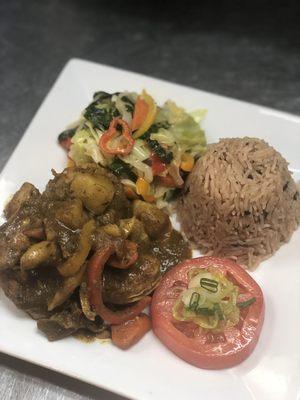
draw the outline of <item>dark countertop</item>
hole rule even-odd
[[[2,168],[64,64],[72,57],[78,57],[134,71],[240,99],[261,104],[300,115],[300,30],[299,26],[300,6],[296,1],[266,1],[236,2],[235,6],[228,6],[229,1],[161,1],[158,5],[154,2],[131,1],[51,0],[46,1],[34,0],[0,0],[0,168]],[[4,355],[0,355],[0,399],[84,399],[91,398],[120,399],[90,386]]]

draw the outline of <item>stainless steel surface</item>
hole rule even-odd
[[[113,400],[120,400],[124,398],[100,389],[93,386],[65,376],[60,374],[0,353],[0,400],[30,400],[34,399],[43,400],[94,400],[98,399]]]

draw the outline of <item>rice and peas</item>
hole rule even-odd
[[[247,138],[222,139],[218,143],[209,145],[206,154],[198,160],[185,185],[184,193],[177,205],[177,212],[182,228],[188,239],[192,241],[206,254],[223,256],[232,258],[245,267],[254,268],[262,261],[272,255],[283,243],[287,242],[300,223],[300,199],[299,192],[288,168],[288,163],[278,152],[261,139]]]

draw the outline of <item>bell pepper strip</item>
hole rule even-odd
[[[133,265],[137,260],[138,258],[137,244],[134,242],[129,240],[125,240],[124,243],[124,251],[122,255],[122,258],[119,258],[117,254],[113,254],[108,261],[109,265],[115,268],[122,269],[126,269]]]
[[[136,139],[143,135],[150,127],[153,123],[155,119],[157,112],[157,108],[156,104],[151,96],[145,91],[143,91],[140,97],[147,105],[148,107],[148,111],[146,116],[143,115],[143,121],[136,131],[134,132],[133,137]],[[137,100],[138,106],[137,110],[138,111],[134,110],[134,116],[137,115],[144,113],[145,108],[144,104],[143,107],[139,105],[139,100]],[[136,116],[136,120],[138,121],[142,119],[142,115],[141,117]]]
[[[158,175],[165,171],[167,167],[166,166],[166,165],[160,158],[157,154],[153,153],[152,153],[150,157],[151,161],[151,166],[153,174],[154,175]]]
[[[95,221],[90,219],[83,227],[81,231],[78,247],[77,251],[62,264],[57,267],[59,272],[62,276],[67,277],[74,275],[78,272],[88,256],[91,248],[92,242],[92,235],[95,229]]]
[[[119,325],[115,325],[111,327],[111,337],[113,344],[120,348],[120,349],[125,350],[137,343],[147,332],[151,330],[151,320],[149,316],[143,313],[133,319]]]
[[[145,201],[149,202],[153,202],[155,201],[155,197],[150,193],[150,184],[143,178],[138,178],[136,182],[136,185],[137,193],[142,196]]]
[[[140,96],[138,96],[135,105],[133,116],[131,127],[133,131],[137,130],[142,124],[145,119],[146,119],[149,109],[149,107],[146,101]]]
[[[193,168],[195,162],[194,158],[191,154],[187,153],[184,153],[181,158],[181,162],[180,166],[181,170],[185,171],[186,172],[190,172]]]
[[[70,277],[65,278],[60,289],[56,292],[53,298],[48,304],[48,310],[51,311],[57,307],[63,304],[72,294],[77,287],[81,284],[84,274],[86,270],[86,263],[84,263],[76,274]]]
[[[131,134],[131,130],[127,122],[120,118],[114,118],[111,122],[107,131],[102,134],[99,141],[99,146],[102,151],[108,154],[113,155],[128,155],[132,150],[134,146],[135,141]],[[116,128],[121,127],[121,132]]]
[[[108,243],[95,253],[89,261],[87,269],[87,280],[89,300],[95,312],[106,322],[111,325],[117,325],[129,321],[141,313],[151,302],[151,297],[146,296],[133,305],[117,311],[114,311],[105,306],[102,295],[103,289],[103,273],[104,267],[109,258],[115,251],[114,246]]]

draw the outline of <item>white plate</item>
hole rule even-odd
[[[283,246],[272,258],[260,265],[253,275],[263,289],[266,303],[266,317],[260,340],[253,354],[244,362],[235,368],[219,371],[209,371],[198,369],[185,363],[170,352],[150,333],[129,351],[121,351],[109,344],[85,344],[71,338],[50,344],[37,330],[35,322],[22,312],[17,310],[0,292],[0,351],[38,364],[134,399],[194,399],[251,400],[256,399],[289,400],[300,399],[300,342],[299,338],[300,300],[300,230],[298,230],[287,245]],[[51,167],[59,171],[65,166],[65,154],[56,144],[57,134],[76,118],[91,99],[94,91],[101,90],[112,92],[128,89],[137,91],[146,88],[159,103],[170,98],[189,110],[201,107],[208,109],[205,127],[209,142],[216,141],[219,137],[254,136],[265,139],[283,154],[289,162],[296,178],[300,179],[300,118],[292,115],[230,99],[109,67],[75,59],[70,61],[66,66],[40,108],[0,176],[0,204],[1,210],[9,194],[15,191],[23,181],[29,181],[42,189],[51,175]]]

